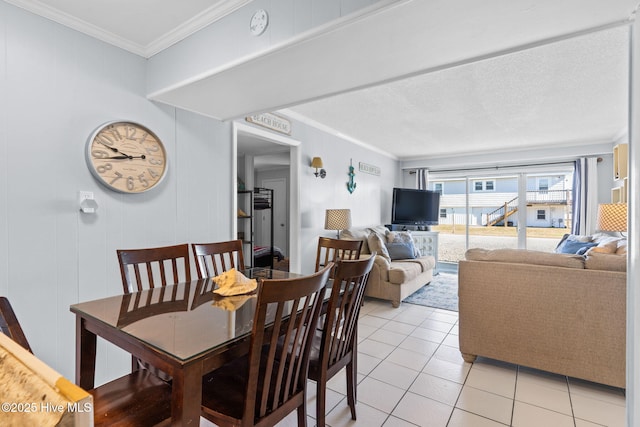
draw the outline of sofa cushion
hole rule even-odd
[[[368,236],[368,244],[370,252],[377,252],[378,255],[384,258],[388,261],[392,260],[391,259],[386,247],[385,242],[381,236],[375,232],[371,232]]]
[[[627,260],[625,255],[612,254],[608,253],[589,252],[585,261],[585,268],[588,269],[598,270],[617,271],[626,272]]]
[[[466,251],[465,256],[466,260],[478,261],[511,262],[525,264],[544,265],[580,269],[584,269],[584,257],[577,255],[545,252],[521,249],[500,249],[490,250],[478,248],[474,248]]]
[[[394,261],[391,265],[389,271],[389,281],[394,284],[398,284],[399,285],[409,281],[415,278],[423,272],[421,264],[409,261]]]

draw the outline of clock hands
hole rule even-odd
[[[146,155],[134,156],[127,155],[121,152],[119,152],[123,154],[119,156],[106,157],[108,158],[106,159],[117,159],[115,160],[124,159],[146,159]]]
[[[146,159],[145,155],[136,156],[132,156],[125,153],[121,151],[114,147],[112,147],[100,140],[97,141],[115,153],[119,153],[121,155],[117,156],[107,157],[107,159],[119,160],[130,159]]]
[[[114,147],[112,147],[100,140],[97,141],[115,153],[120,153],[121,155],[122,156],[109,157],[109,159],[129,159],[138,158],[145,159],[144,155],[137,157],[133,157],[121,151]]]

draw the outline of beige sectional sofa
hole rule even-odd
[[[422,256],[414,252],[415,258],[409,258],[393,259],[393,251],[389,252],[394,243],[411,240],[409,232],[392,232],[383,226],[370,227],[344,230],[339,238],[349,240],[363,240],[361,256],[365,257],[375,251],[376,255],[373,267],[369,277],[365,295],[372,297],[391,301],[393,307],[398,307],[404,299],[425,285],[431,282],[436,259],[432,256]]]
[[[459,266],[459,346],[466,362],[473,362],[478,355],[617,387],[625,388],[626,275],[626,254],[592,252],[584,256],[511,249],[495,250],[470,249]]]

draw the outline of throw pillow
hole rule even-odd
[[[386,248],[389,254],[391,260],[408,259],[415,259],[415,251],[414,246],[412,241],[408,243],[402,242],[395,242],[387,243]]]
[[[626,238],[620,240],[617,245],[617,249],[615,253],[618,255],[626,255],[627,253],[627,240]]]
[[[582,255],[589,249],[597,245],[597,243],[592,241],[591,236],[575,235],[569,234],[565,234],[555,249],[555,253],[576,254],[580,251]]]
[[[387,233],[387,238],[387,243],[405,243],[412,246],[414,251],[412,258],[416,258],[421,256],[420,250],[414,244],[412,235],[407,231],[395,231]]]
[[[597,243],[591,242],[585,242],[570,240],[568,239],[555,251],[559,253],[572,254],[577,254],[584,255],[587,249],[597,246]]]
[[[388,261],[392,260],[391,259],[386,247],[384,240],[375,232],[371,232],[368,236],[368,243],[369,249],[371,253],[376,252],[380,256],[384,258]]]

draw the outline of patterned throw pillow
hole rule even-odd
[[[416,258],[421,256],[420,250],[414,245],[413,239],[411,235],[408,231],[394,231],[387,234],[387,244],[394,243],[403,243],[409,245],[413,250],[413,256],[410,258]]]
[[[387,261],[391,261],[391,259],[388,250],[387,250],[385,242],[380,235],[374,232],[370,232],[368,236],[368,243],[369,249],[371,253],[375,252],[379,255],[386,259]]]

